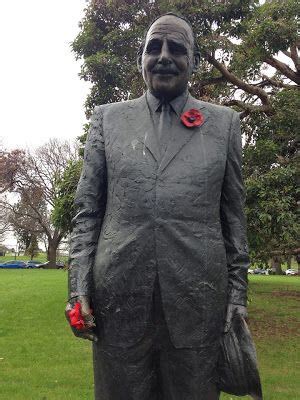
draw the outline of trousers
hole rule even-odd
[[[214,382],[215,367],[218,355],[218,345],[207,348],[175,348],[171,341],[163,310],[158,279],[156,278],[151,313],[144,337],[134,346],[127,348],[123,348],[105,345],[100,342],[93,344],[95,400],[219,400],[219,393]]]

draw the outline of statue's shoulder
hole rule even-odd
[[[145,103],[145,95],[144,95],[140,97],[135,99],[117,102],[100,105],[95,107],[95,112],[97,113],[99,112],[103,114],[109,114],[114,113],[118,114],[121,113],[125,113],[135,109],[139,106]]]

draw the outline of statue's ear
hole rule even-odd
[[[200,52],[198,51],[196,52],[195,52],[193,57],[194,59],[193,72],[195,72],[199,69],[200,63]]]

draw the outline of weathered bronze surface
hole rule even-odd
[[[99,400],[214,400],[219,398],[216,371],[216,365],[220,350],[220,339],[224,331],[229,331],[233,314],[246,315],[247,270],[249,263],[243,207],[244,195],[241,171],[241,141],[239,115],[231,109],[194,99],[187,91],[189,77],[199,66],[199,55],[190,24],[175,15],[164,15],[155,21],[148,30],[143,48],[138,58],[138,64],[148,88],[148,92],[138,99],[96,107],[86,145],[84,165],[76,196],[77,212],[71,240],[69,283],[69,309],[76,300],[81,302],[84,316],[88,320],[91,306],[96,319],[96,327],[90,322],[89,330],[73,331],[75,335],[94,341],[95,398]],[[188,127],[181,122],[181,114],[192,109],[201,113],[201,125]]]

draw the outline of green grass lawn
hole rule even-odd
[[[0,263],[2,263],[13,260],[25,261],[29,261],[31,257],[27,256],[18,256],[16,257],[12,254],[7,254],[9,255],[1,256],[0,257]],[[42,255],[38,255],[32,259],[43,262],[46,262],[47,260],[46,254],[40,254]]]
[[[74,338],[69,330],[64,318],[67,272],[62,270],[0,270],[0,389],[0,400],[93,400],[93,393],[91,347],[89,342]],[[300,391],[299,360],[297,356],[299,352],[299,311],[300,281],[299,277],[273,276],[250,276],[250,296],[252,300],[249,307],[250,325],[256,343],[264,392],[266,400],[298,400]],[[222,395],[222,400],[238,399],[230,395]]]
[[[22,255],[15,257],[15,255],[13,254],[8,254],[4,256],[0,256],[0,263],[2,263],[13,260],[25,261],[29,261],[30,259],[31,258],[27,255],[28,256],[20,256]],[[33,258],[33,260],[42,262],[46,262],[47,261],[47,257],[46,253],[41,253],[39,254]],[[67,256],[62,256],[58,258],[56,258],[65,262],[69,259],[68,258]]]

